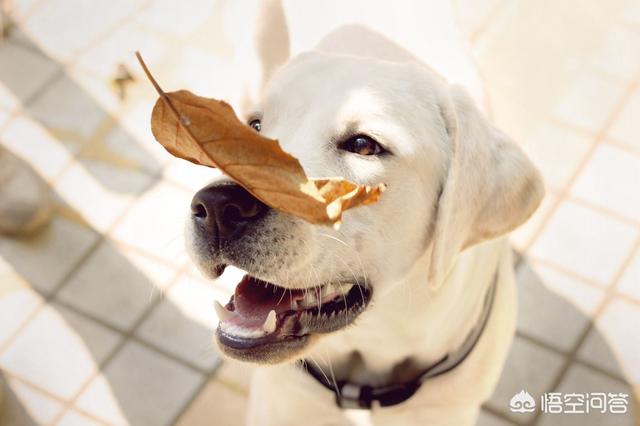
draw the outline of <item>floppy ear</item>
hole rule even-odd
[[[467,94],[461,88],[453,86],[451,90],[451,96],[440,106],[452,146],[452,156],[437,209],[432,241],[432,249],[429,279],[430,286],[435,290],[442,284],[460,252],[470,246],[503,235],[525,222],[537,208],[544,194],[544,188],[540,175],[521,149],[503,133],[491,125],[481,114]]]

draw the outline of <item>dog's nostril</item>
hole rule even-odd
[[[205,208],[202,204],[197,204],[193,206],[192,207],[192,213],[194,217],[201,219],[203,219],[207,217],[207,212]]]
[[[209,185],[195,194],[191,204],[192,219],[206,232],[213,232],[219,238],[227,240],[240,236],[248,223],[258,220],[268,208],[245,189],[236,184],[226,184]]]

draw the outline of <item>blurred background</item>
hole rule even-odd
[[[4,382],[4,400],[0,407],[0,426],[47,425],[168,425],[195,426],[243,424],[250,367],[221,360],[210,342],[217,321],[211,303],[228,298],[228,286],[204,281],[183,253],[182,229],[192,194],[217,173],[171,157],[154,141],[149,128],[150,111],[156,97],[134,60],[133,51],[139,50],[166,91],[185,87],[199,94],[236,101],[242,91],[241,44],[247,13],[245,3],[220,0],[177,2],[169,0],[1,0],[0,67],[0,157],[13,153],[38,172],[53,200],[53,220],[44,230],[28,237],[0,236],[0,381]],[[520,305],[517,336],[497,391],[483,409],[479,425],[638,425],[633,415],[551,415],[510,413],[509,400],[522,389],[537,397],[546,392],[628,392],[631,412],[640,392],[640,78],[640,2],[636,0],[452,0],[451,9],[482,76],[493,120],[523,146],[545,177],[548,193],[536,215],[511,237],[518,256],[517,271]]]

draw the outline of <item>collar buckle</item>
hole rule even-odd
[[[336,404],[340,407],[346,409],[371,409],[373,399],[373,388],[367,385],[361,386],[346,382],[339,383],[339,392],[336,392]]]

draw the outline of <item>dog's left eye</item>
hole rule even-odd
[[[342,142],[338,146],[337,148],[350,152],[365,156],[376,155],[380,155],[386,152],[386,151],[380,144],[370,137],[361,134],[353,136]]]
[[[257,132],[260,132],[261,130],[261,121],[258,119],[254,119],[249,122],[249,126]]]

